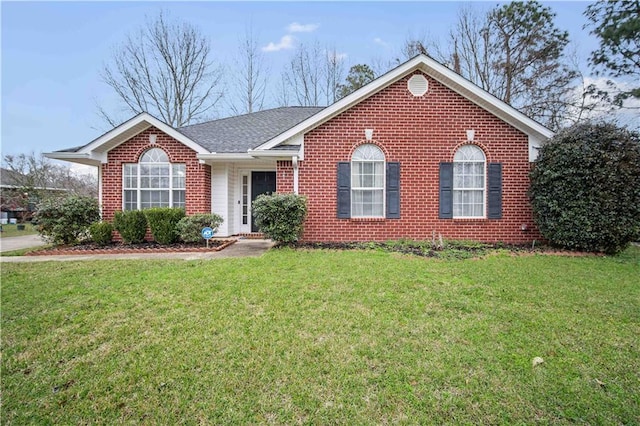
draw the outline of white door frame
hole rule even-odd
[[[235,194],[236,203],[234,203],[235,209],[235,215],[238,225],[238,234],[251,233],[252,222],[251,199],[251,176],[252,172],[277,172],[276,168],[260,167],[258,168],[241,168],[237,170]],[[247,224],[243,223],[244,216],[243,212],[244,202],[244,195],[247,195]],[[243,177],[246,176],[247,178],[246,194],[243,193]],[[276,174],[276,186],[277,184],[277,173]]]

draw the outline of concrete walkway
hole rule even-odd
[[[37,233],[32,235],[21,236],[15,237],[6,237],[0,238],[0,252],[5,252],[40,246],[45,245],[45,243],[42,239]]]
[[[135,259],[139,260],[170,259],[193,260],[227,258],[250,257],[258,257],[262,255],[275,244],[271,240],[257,239],[240,239],[235,243],[220,251],[208,252],[190,252],[150,253],[114,254],[96,254],[66,255],[10,256],[0,256],[0,263],[38,262],[49,261],[74,261],[97,260]]]

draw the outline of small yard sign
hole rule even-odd
[[[201,232],[202,237],[206,240],[207,247],[208,249],[208,245],[209,239],[211,239],[212,238],[214,234],[214,230],[210,227],[204,227]]]

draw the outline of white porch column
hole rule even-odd
[[[299,192],[299,178],[298,161],[298,157],[293,155],[292,159],[293,171],[293,189],[296,196]]]

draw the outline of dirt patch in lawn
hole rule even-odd
[[[191,244],[185,243],[178,243],[165,245],[154,242],[147,242],[129,245],[121,243],[113,243],[103,246],[91,243],[72,246],[62,246],[42,249],[29,252],[25,254],[29,256],[48,255],[69,255],[92,254],[116,254],[139,253],[158,253],[181,252],[203,252],[220,251],[236,242],[238,240],[209,240],[209,244],[208,248],[204,243]]]

